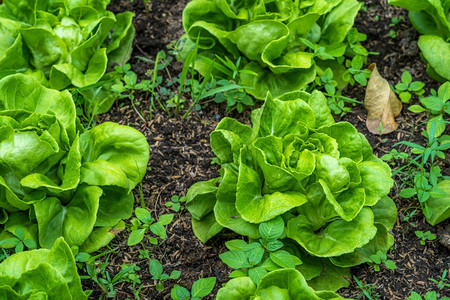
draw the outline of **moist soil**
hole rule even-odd
[[[120,231],[109,247],[104,249],[98,262],[109,262],[106,270],[112,278],[121,268],[122,264],[135,264],[142,269],[138,272],[142,285],[139,299],[170,299],[170,289],[176,284],[190,288],[196,279],[212,276],[217,277],[217,282],[212,294],[204,299],[213,299],[220,287],[227,282],[231,269],[221,262],[219,255],[227,250],[223,244],[228,240],[240,237],[229,231],[224,231],[203,245],[192,233],[190,214],[185,210],[176,213],[164,205],[174,195],[184,196],[193,183],[218,177],[218,166],[211,163],[213,156],[209,143],[209,135],[222,117],[230,116],[248,124],[250,108],[239,114],[235,111],[226,114],[224,106],[215,103],[203,106],[200,111],[193,111],[187,119],[176,118],[163,111],[154,111],[150,120],[149,103],[143,95],[137,94],[135,110],[127,99],[118,101],[109,113],[101,116],[99,122],[110,120],[135,127],[145,135],[150,146],[150,160],[147,174],[142,182],[142,195],[135,189],[136,207],[140,207],[142,199],[154,218],[162,214],[175,213],[174,221],[167,226],[167,239],[156,246],[149,243],[146,239],[139,245],[127,247],[128,231]],[[419,204],[414,200],[401,198],[397,195],[404,185],[402,177],[397,175],[393,178],[397,181],[390,194],[397,206],[398,216],[396,225],[392,231],[396,242],[387,257],[397,265],[397,270],[390,270],[382,266],[380,271],[376,272],[367,264],[352,268],[352,275],[365,283],[375,287],[374,292],[380,295],[380,299],[406,299],[413,290],[423,295],[428,291],[438,291],[441,296],[450,296],[449,287],[440,288],[428,278],[437,278],[450,267],[449,244],[450,222],[446,221],[433,227],[428,224],[420,210],[406,222],[403,214]],[[381,74],[393,85],[399,82],[403,71],[408,70],[414,79],[426,83],[427,94],[431,88],[437,89],[439,85],[426,75],[426,66],[421,60],[417,42],[419,35],[411,26],[405,10],[387,5],[387,0],[365,0],[365,9],[360,12],[355,23],[358,31],[367,34],[367,40],[363,45],[370,51],[380,53],[369,57],[369,62],[375,62]],[[136,14],[134,21],[136,36],[130,65],[141,79],[149,79],[146,71],[153,68],[152,62],[160,50],[167,50],[166,46],[180,38],[184,33],[182,25],[182,12],[188,0],[153,0],[147,4],[147,11],[143,2],[136,0],[132,2],[113,0],[109,8],[115,12],[132,11]],[[397,118],[398,130],[386,135],[373,135],[365,127],[366,112],[362,104],[352,107],[352,112],[336,119],[350,122],[367,138],[379,158],[393,149],[409,152],[404,146],[396,146],[397,142],[404,140],[424,145],[426,141],[421,134],[427,115],[409,113],[406,103],[401,113]],[[149,273],[148,260],[139,257],[140,251],[148,249],[150,257],[160,261],[167,275],[173,270],[181,270],[180,279],[164,281],[164,291],[156,291],[156,282]],[[139,285],[134,287],[127,282],[113,286],[117,292],[116,299],[135,299],[133,292]],[[105,292],[92,280],[84,279],[83,288],[92,290],[91,299],[106,298]],[[365,299],[352,279],[350,286],[337,291],[342,297]],[[343,95],[363,101],[365,88],[358,85],[344,90]],[[415,235],[415,230],[428,231],[437,235],[437,239],[422,245]],[[181,63],[173,62],[168,69],[175,76],[181,72]],[[443,175],[450,175],[450,163],[448,159],[440,164]],[[391,165],[394,170],[403,165],[406,161],[397,161]],[[402,18],[396,26],[390,26],[393,17]],[[389,30],[396,30],[396,38],[390,37]],[[414,95],[410,105],[419,101]],[[81,274],[87,275],[85,268]]]

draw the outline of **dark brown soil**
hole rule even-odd
[[[151,151],[149,171],[144,179],[142,188],[146,206],[152,213],[153,217],[174,212],[163,205],[174,195],[184,195],[193,183],[218,176],[218,167],[211,164],[212,154],[209,144],[209,135],[219,120],[226,115],[222,106],[212,105],[194,113],[184,121],[168,116],[165,112],[158,112],[148,121],[148,103],[141,98],[140,108],[147,120],[143,122],[126,101],[119,102],[110,113],[102,116],[101,121],[111,120],[136,127],[147,137]],[[167,240],[158,246],[151,246],[148,242],[144,243],[152,258],[159,260],[168,274],[174,269],[183,272],[178,280],[169,280],[164,283],[165,289],[159,293],[155,289],[155,282],[149,273],[147,261],[139,258],[140,245],[127,247],[128,232],[121,232],[111,245],[108,257],[109,265],[107,269],[112,276],[118,272],[122,264],[136,264],[141,267],[140,277],[143,284],[140,299],[170,299],[170,289],[175,283],[189,288],[195,280],[203,277],[216,276],[218,281],[212,295],[228,280],[229,268],[221,262],[218,255],[225,251],[224,242],[233,237],[233,233],[225,232],[204,245],[192,233],[189,213],[184,210],[175,214],[174,220],[168,227]],[[397,197],[402,185],[401,178],[395,176],[396,184],[390,195],[396,203],[398,210],[397,224],[393,230],[395,244],[388,257],[395,262],[398,268],[392,271],[382,267],[380,272],[375,272],[371,266],[363,265],[352,269],[352,274],[360,280],[378,287],[375,291],[384,299],[406,299],[413,290],[422,295],[431,290],[438,291],[437,285],[428,278],[438,278],[450,264],[449,250],[437,239],[422,246],[414,233],[415,230],[430,231],[448,238],[449,221],[434,227],[430,226],[419,211],[410,221],[411,225],[403,221],[402,214],[407,208],[418,205],[415,201]],[[367,11],[361,11],[356,22],[356,28],[369,36],[365,45],[370,51],[380,52],[379,56],[371,56],[369,60],[376,63],[381,74],[392,84],[398,83],[404,70],[409,70],[414,79],[426,83],[427,90],[438,87],[437,83],[429,79],[425,71],[426,66],[420,59],[417,43],[418,35],[410,24],[405,10],[389,6],[386,0],[365,0]],[[113,1],[110,8],[116,12],[128,10],[136,12],[135,25],[137,30],[133,55],[130,61],[132,68],[139,76],[143,76],[152,65],[137,58],[144,57],[154,60],[157,52],[165,49],[166,45],[177,39],[184,33],[181,22],[182,10],[188,1],[152,0],[148,5],[149,13],[145,11],[143,2],[136,0],[132,3]],[[426,116],[411,113],[404,108],[397,120],[400,129],[390,134],[380,136],[369,133],[365,126],[366,112],[361,104],[341,119],[350,122],[367,137],[379,158],[390,150],[399,140],[410,140],[424,145],[425,140],[420,134]],[[133,299],[132,286],[128,284],[116,285],[117,299]],[[98,285],[89,280],[84,280],[84,288],[93,290],[91,299],[99,299],[105,295]],[[363,101],[365,89],[360,86],[345,89],[345,95]],[[361,291],[352,283],[350,287],[338,291],[343,297],[357,298]],[[233,113],[240,121],[248,123],[248,109],[241,115]],[[404,17],[396,27],[390,27],[391,19],[400,16]],[[450,175],[448,160],[441,165],[444,175]],[[440,289],[441,296],[450,296],[450,288]],[[170,70],[176,74],[180,72],[180,64],[175,64]],[[393,39],[388,35],[391,29],[397,30],[397,38]],[[140,195],[136,190],[136,207],[140,206]],[[398,162],[393,168],[401,166],[402,162]],[[405,148],[394,147],[400,151]],[[418,100],[413,98],[412,103]]]

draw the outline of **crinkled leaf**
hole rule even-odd
[[[353,252],[356,249],[368,243],[375,235],[377,230],[373,223],[374,217],[372,211],[368,208],[363,208],[359,214],[352,221],[348,222],[339,219],[328,224],[319,230],[315,229],[304,215],[300,215],[288,222],[288,231],[287,236],[295,240],[310,253],[316,256],[323,257],[335,256]]]

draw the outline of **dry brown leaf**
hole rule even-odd
[[[372,70],[372,74],[369,80],[364,101],[364,105],[367,111],[367,118],[366,125],[369,131],[374,134],[387,134],[397,129],[398,125],[394,118],[401,112],[402,104],[394,93],[390,88],[388,83],[379,73],[376,67],[376,64],[372,63],[368,68]]]

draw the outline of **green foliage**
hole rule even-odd
[[[403,16],[399,16],[401,17],[393,17],[391,20],[391,24],[390,22],[389,27],[393,27],[397,26],[399,22],[403,19]],[[395,30],[391,29],[389,32],[389,36],[394,39],[397,37],[397,34]]]
[[[168,280],[170,279],[175,280],[179,278],[181,274],[181,272],[177,270],[173,270],[170,274],[170,275],[166,274],[163,272],[163,268],[161,264],[158,260],[152,258],[149,262],[149,271],[152,276],[152,279],[157,281],[156,288],[157,291],[161,291],[165,289],[164,288],[163,283]]]
[[[1,262],[10,256],[10,253],[4,249],[2,248],[0,251],[0,262]]]
[[[392,200],[386,196],[393,184],[388,166],[373,155],[367,140],[350,124],[345,122],[335,123],[327,106],[325,97],[317,91],[310,94],[303,92],[286,94],[279,98],[268,96],[263,106],[252,112],[253,128],[230,118],[224,118],[211,134],[211,147],[222,167],[220,178],[194,184],[187,193],[186,207],[192,215],[193,231],[200,240],[205,242],[226,227],[253,240],[238,253],[242,264],[234,266],[239,269],[252,267],[248,258],[260,258],[269,248],[270,242],[264,241],[259,224],[281,217],[286,225],[286,233],[281,244],[289,245],[290,254],[297,256],[307,268],[326,265],[331,276],[343,276],[344,268],[373,261],[369,258],[380,250],[384,253],[393,245],[393,238],[388,232],[395,222],[397,211]],[[309,280],[320,275],[314,271]],[[314,263],[305,264],[305,259]],[[253,260],[253,267],[258,266]]]
[[[234,240],[224,243],[230,251],[220,254],[221,260],[231,268],[236,269],[230,274],[230,278],[248,276],[257,286],[262,277],[270,271],[282,268],[294,268],[302,263],[298,257],[286,251],[281,249],[285,245],[279,239],[283,234],[285,229],[284,220],[279,216],[269,221],[265,222],[259,224],[259,232],[261,236],[258,242],[247,243],[242,240]]]
[[[430,281],[437,284],[438,289],[440,290],[446,287],[450,287],[450,284],[445,282],[449,281],[448,280],[447,277],[447,273],[448,271],[449,270],[445,269],[442,274],[437,278],[440,280],[432,279],[434,278],[429,278]]]
[[[410,226],[414,227],[417,225],[415,225],[409,221],[412,217],[416,214],[418,207],[409,207],[403,212],[402,216],[402,220],[403,222],[407,222]]]
[[[406,198],[416,197],[425,216],[428,222],[432,225],[439,223],[450,217],[450,179],[441,174],[441,170],[437,163],[437,158],[445,159],[444,151],[450,148],[450,139],[446,135],[436,138],[436,131],[438,128],[438,120],[433,118],[429,120],[429,126],[427,144],[425,147],[411,142],[402,141],[398,143],[412,148],[410,152],[417,155],[412,159],[408,159],[408,164],[395,171],[399,172],[404,168],[416,167],[416,171],[412,173],[412,182],[407,185],[413,186],[405,188],[400,192],[399,196]]]
[[[121,76],[115,84],[111,86],[111,89],[120,99],[127,98],[129,99],[132,106],[135,111],[144,122],[146,121],[141,114],[137,109],[135,105],[139,105],[139,102],[135,103],[135,92],[138,90],[148,91],[150,83],[148,80],[142,80],[139,84],[137,81],[138,79],[136,73],[131,70],[131,67],[128,63],[123,66],[116,66],[115,69],[117,73],[121,74]]]
[[[158,107],[170,115],[180,116],[184,119],[189,115],[192,109],[201,110],[202,106],[213,101],[217,103],[226,102],[227,106],[226,111],[230,111],[236,108],[240,113],[245,106],[253,106],[253,101],[243,90],[244,86],[236,85],[234,79],[240,71],[235,65],[227,61],[220,62],[212,61],[209,72],[204,76],[197,73],[194,68],[197,52],[196,48],[193,48],[186,59],[181,73],[177,76],[172,76],[167,68],[173,60],[173,56],[169,55],[164,51],[158,52],[155,61],[140,58],[155,65],[154,68],[147,71],[147,75],[151,78],[138,81],[136,74],[131,70],[129,64],[123,67],[117,66],[115,70],[122,75],[121,81],[112,86],[113,91],[121,98],[129,98],[134,109],[143,118],[136,105],[141,103],[134,100],[138,91],[144,94],[143,99],[147,101],[150,97],[150,118],[152,118],[154,112]],[[210,73],[213,68],[217,68],[229,71],[234,77],[229,80],[216,80]],[[188,106],[186,106],[186,98],[190,98],[194,101]],[[234,75],[233,71],[239,72]]]
[[[164,206],[172,208],[173,211],[178,212],[181,210],[184,210],[184,207],[181,206],[181,203],[187,202],[185,201],[187,200],[186,196],[182,196],[180,197],[177,195],[173,195],[171,198],[171,200],[166,202]]]
[[[429,120],[427,123],[427,130],[426,135],[430,135],[430,130],[433,122],[436,122],[436,126],[434,134],[435,138],[441,136],[445,129],[448,122],[444,116],[445,114],[450,115],[450,82],[446,82],[440,86],[437,92],[434,90],[431,91],[431,96],[419,98],[422,105],[413,105],[408,108],[411,111],[416,113],[427,112]]]
[[[334,78],[333,72],[331,68],[327,68],[323,73],[323,75],[317,76],[311,88],[315,88],[323,91],[323,94],[327,96],[327,102],[328,106],[333,114],[342,116],[349,112],[351,112],[351,108],[345,105],[348,104],[354,106],[357,104],[363,104],[355,99],[349,98],[342,95],[337,82]],[[348,81],[352,78],[348,72]]]
[[[364,57],[360,55],[356,55],[350,60],[346,60],[345,64],[347,68],[347,70],[343,73],[342,77],[344,81],[348,82],[352,85],[354,85],[356,81],[357,82],[362,86],[366,86],[368,81],[366,80],[370,77],[371,73],[368,69],[363,69],[364,61]]]
[[[426,243],[426,241],[431,241],[436,239],[436,236],[429,231],[424,232],[422,231],[415,231],[415,235],[422,240],[419,242],[423,245],[427,244]]]
[[[272,271],[263,276],[257,285],[248,277],[241,277],[232,279],[223,287],[218,292],[216,300],[248,300],[253,299],[270,300],[272,299],[295,300],[307,299],[316,300],[334,299],[338,300],[343,298],[333,292],[327,291],[316,291],[308,285],[303,275],[296,269],[291,268]]]
[[[181,56],[185,60],[190,50],[198,45],[198,55],[193,67],[206,77],[212,60],[229,61],[236,65],[237,60],[241,58],[239,77],[237,83],[246,87],[246,91],[258,99],[264,99],[268,90],[275,97],[290,91],[299,90],[315,80],[316,74],[331,66],[341,89],[351,80],[364,81],[360,68],[356,68],[346,75],[348,79],[343,79],[342,74],[346,71],[345,57],[350,58],[350,66],[353,57],[357,57],[355,64],[368,55],[367,50],[359,44],[364,35],[350,32],[361,5],[357,0],[340,0],[329,2],[315,0],[311,1],[274,1],[270,2],[258,1],[217,2],[212,0],[197,0],[189,2],[183,13],[183,23],[186,33],[186,39]],[[228,71],[216,68],[210,73],[215,77],[229,80],[232,78]]]
[[[412,291],[410,296],[406,299],[409,300],[450,300],[450,298],[448,297],[446,297],[438,298],[438,295],[436,291],[429,291],[425,294],[423,298],[417,293],[413,291]]]
[[[409,158],[409,154],[404,152],[399,152],[395,149],[391,149],[391,151],[381,157],[382,160],[388,162],[392,165],[396,165],[396,161]]]
[[[83,292],[74,259],[71,250],[63,238],[58,238],[50,249],[43,249],[26,251],[14,254],[4,260],[0,265],[0,298],[7,299],[88,299],[87,295]]]
[[[117,291],[115,290],[115,286],[127,282],[132,284],[133,290],[135,295],[138,295],[140,290],[141,290],[142,286],[135,290],[136,286],[142,284],[138,275],[141,270],[138,266],[134,264],[128,265],[125,264],[121,265],[121,270],[117,274],[112,277],[107,270],[109,264],[108,259],[103,263],[91,262],[86,264],[86,271],[88,275],[81,276],[81,279],[89,279],[98,284],[101,289],[107,298],[115,298],[117,295]]]
[[[194,282],[190,291],[183,287],[176,284],[174,286],[171,290],[171,299],[176,300],[190,300],[188,299],[196,300],[201,299],[205,297],[211,293],[215,286],[216,281],[216,277],[209,277],[207,278],[202,278]]]
[[[402,102],[404,102],[408,103],[410,100],[413,94],[420,96],[425,92],[423,88],[425,84],[419,81],[412,81],[412,76],[407,70],[402,73],[401,80],[403,81],[395,86],[395,91],[399,96]]]
[[[410,11],[409,16],[411,22],[414,27],[421,34],[418,44],[422,52],[422,59],[428,64],[427,73],[436,80],[443,82],[450,80],[450,44],[448,41],[450,37],[450,24],[449,19],[450,11],[450,7],[446,1],[423,0],[388,0],[389,4],[405,8]]]
[[[7,0],[0,5],[0,38],[3,42],[0,46],[0,78],[20,72],[25,73],[37,79],[45,85],[58,90],[74,87],[84,97],[85,101],[96,106],[92,114],[107,112],[115,98],[109,91],[112,78],[108,71],[113,64],[123,65],[130,57],[135,30],[132,24],[133,13],[126,12],[115,15],[106,9],[108,2],[99,0],[89,1],[89,6],[83,2],[65,1],[39,1],[33,0],[22,2]]]
[[[379,287],[369,284],[363,284],[363,282],[359,280],[354,276],[353,277],[357,285],[356,288],[360,289],[362,291],[358,296],[358,298],[364,296],[369,300],[375,300],[380,298],[381,297],[375,290]]]
[[[211,61],[213,68],[226,73],[229,78],[228,80],[222,79],[216,81],[213,76],[207,88],[212,90],[208,94],[216,93],[214,97],[214,102],[219,103],[226,102],[226,112],[232,111],[235,108],[240,114],[245,106],[253,106],[254,104],[252,98],[243,90],[244,86],[235,90],[228,88],[236,85],[234,84],[239,81],[240,74],[256,74],[252,72],[240,69],[240,66],[242,57],[238,58],[235,63],[225,56],[225,61],[217,55],[217,60]],[[206,56],[201,58],[206,61]]]
[[[36,249],[36,244],[33,239],[27,238],[25,237],[25,233],[23,229],[20,227],[16,227],[14,233],[13,232],[13,237],[0,241],[0,246],[2,246],[10,248],[14,247],[14,252],[17,253],[23,251],[25,246],[29,249]]]
[[[128,246],[136,245],[141,242],[148,231],[150,231],[157,236],[162,240],[166,240],[166,233],[165,226],[171,223],[173,219],[174,215],[172,214],[166,214],[160,215],[158,220],[156,223],[154,218],[152,218],[150,213],[147,209],[141,208],[136,208],[135,213],[136,217],[131,220],[132,225],[130,234],[127,242]],[[158,239],[154,237],[149,237],[148,239],[151,244],[156,245],[158,244]]]
[[[385,267],[391,270],[393,270],[397,269],[397,267],[395,263],[391,260],[388,260],[385,253],[381,252],[382,251],[377,251],[377,253],[373,255],[370,256],[370,258],[374,264],[374,270],[378,272],[379,270],[380,272],[380,265],[384,263]]]
[[[43,87],[31,77],[19,74],[6,77],[0,81],[0,166],[0,201],[4,218],[0,230],[1,248],[23,247],[13,239],[18,238],[29,248],[34,245],[47,248],[51,247],[58,237],[63,236],[70,247],[74,246],[79,247],[81,252],[92,252],[107,244],[114,236],[110,229],[120,230],[123,226],[122,219],[130,218],[133,207],[134,197],[131,191],[144,176],[149,158],[149,149],[145,137],[138,131],[129,127],[107,122],[84,132],[77,122],[74,103],[68,91],[61,92]],[[17,237],[17,228],[22,228]]]

